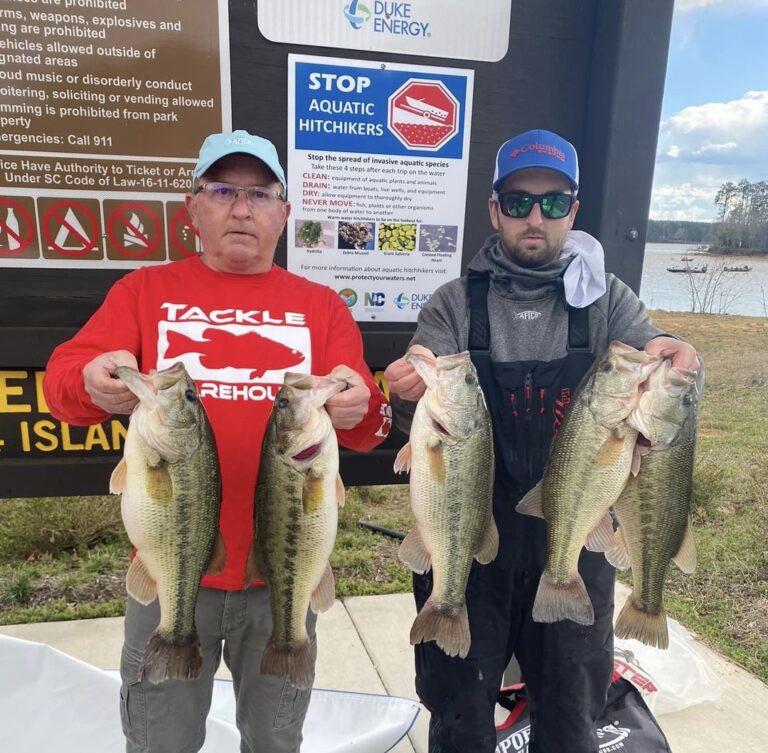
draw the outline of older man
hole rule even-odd
[[[361,335],[347,308],[333,291],[274,265],[276,245],[291,211],[284,174],[273,143],[243,131],[210,135],[202,146],[187,207],[201,238],[201,255],[167,265],[141,268],[116,282],[103,304],[73,339],[56,348],[47,367],[44,390],[54,416],[74,424],[92,424],[132,410],[137,399],[113,373],[122,364],[148,372],[183,360],[196,383],[215,434],[222,479],[220,528],[227,550],[226,568],[220,574],[204,576],[195,618],[203,649],[202,677],[195,681],[167,681],[154,686],[139,676],[138,666],[149,636],[159,622],[158,602],[145,607],[128,598],[122,665],[121,715],[129,753],[185,753],[202,748],[214,677],[222,655],[233,676],[242,753],[286,753],[298,751],[310,692],[292,687],[286,679],[260,673],[261,657],[272,629],[268,596],[262,582],[247,583],[246,567],[253,536],[253,502],[261,446],[273,400],[286,370],[341,377],[350,387],[327,401],[326,407],[342,445],[362,452],[371,449],[385,437],[389,426],[388,407],[363,360]],[[314,659],[314,616],[307,615]]]
[[[517,657],[528,689],[532,720],[531,753],[598,753],[594,722],[604,708],[612,667],[612,625],[614,572],[601,553],[582,552],[579,566],[596,612],[595,624],[587,627],[568,621],[544,624],[533,621],[531,611],[546,553],[545,521],[515,513],[516,502],[541,479],[551,439],[580,379],[612,339],[671,358],[677,367],[697,368],[696,351],[686,343],[664,335],[652,325],[635,293],[613,275],[604,273],[602,247],[592,236],[571,230],[578,208],[578,161],[574,146],[552,132],[534,129],[508,141],[500,147],[488,206],[494,233],[469,264],[469,274],[440,288],[421,312],[411,348],[443,355],[470,349],[492,415],[496,460],[494,512],[500,540],[498,557],[489,565],[473,567],[466,592],[472,643],[467,659],[450,658],[432,642],[416,645],[416,688],[431,713],[430,753],[491,753],[495,750],[494,707],[504,670],[513,654]],[[426,386],[406,360],[398,359],[385,370],[393,396],[410,402],[419,398]],[[419,609],[430,595],[431,577],[414,576],[414,592]],[[393,401],[396,418],[407,414],[403,402]]]

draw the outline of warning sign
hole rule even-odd
[[[100,242],[101,234],[100,209],[98,200],[89,199],[67,200],[58,200],[47,198],[37,200],[41,218],[41,232],[43,240],[43,257],[49,259],[76,259],[91,260],[104,258]]]
[[[166,259],[163,224],[160,218],[164,215],[162,202],[156,201],[125,202],[106,200],[103,202],[105,216],[107,220],[107,259],[124,260],[124,259],[162,261]]]
[[[389,97],[389,107],[388,128],[406,148],[432,151],[436,151],[459,131],[459,103],[443,83],[437,80],[410,79]]]
[[[35,215],[34,200],[30,197],[0,197],[0,257],[11,258],[39,258],[39,246],[36,240],[35,223],[34,219]]]
[[[183,202],[166,202],[166,211],[169,240],[170,260],[176,260],[198,255],[200,249],[199,234],[192,221]]]

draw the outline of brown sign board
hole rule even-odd
[[[0,478],[0,497],[54,494],[102,494],[122,447],[125,419],[114,419],[94,428],[69,427],[52,419],[41,397],[40,378],[53,346],[74,334],[97,308],[110,286],[130,268],[196,254],[200,241],[182,204],[199,146],[208,133],[241,127],[271,139],[284,159],[287,153],[288,57],[290,53],[430,66],[463,67],[474,70],[474,95],[466,199],[462,270],[490,232],[487,203],[496,150],[506,138],[532,127],[555,129],[578,147],[582,169],[578,226],[604,241],[607,267],[636,290],[639,285],[673,5],[673,0],[583,0],[514,0],[508,50],[501,60],[490,62],[316,47],[270,41],[258,29],[259,0],[103,0],[99,9],[60,2],[0,0]],[[395,430],[386,442],[371,453],[342,455],[342,475],[349,484],[404,482],[392,474],[392,462],[405,437]],[[413,323],[366,322],[361,325],[367,362],[376,373],[403,353],[413,331]],[[285,243],[278,246],[277,263],[286,265]]]

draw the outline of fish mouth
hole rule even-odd
[[[292,456],[293,460],[302,462],[313,459],[320,454],[322,447],[322,443],[318,443],[311,445],[298,453]]]

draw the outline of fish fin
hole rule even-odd
[[[632,457],[630,472],[633,477],[637,477],[641,467],[642,457],[641,448],[636,444],[635,444]]]
[[[336,479],[336,498],[339,508],[343,508],[345,504],[345,488],[342,480],[339,474],[337,474]]]
[[[499,538],[498,530],[492,514],[491,514],[479,545],[478,550],[473,557],[481,564],[487,564],[494,560],[498,554]]]
[[[313,612],[317,613],[326,611],[333,606],[335,599],[335,581],[333,573],[329,563],[326,563],[325,569],[319,584],[311,595],[310,606]]]
[[[322,476],[317,476],[310,472],[306,477],[303,488],[303,495],[302,497],[304,514],[310,514],[316,512],[322,504],[324,493],[324,481]]]
[[[459,607],[448,607],[428,600],[416,617],[410,632],[410,642],[412,646],[425,641],[434,640],[441,649],[449,656],[458,656],[464,659],[468,654],[471,643],[471,639],[466,604]]]
[[[251,583],[258,580],[263,580],[263,576],[260,569],[253,544],[252,544],[249,551],[246,563],[246,569],[244,583],[245,588]]]
[[[616,430],[609,434],[596,454],[594,462],[596,466],[600,468],[612,466],[617,463],[624,449],[624,439],[620,434],[622,433]]]
[[[629,569],[631,565],[631,560],[623,528],[619,526],[614,535],[614,543],[612,547],[605,550],[605,556],[609,563],[618,569],[623,570]]]
[[[157,684],[169,679],[184,680],[194,680],[199,678],[202,664],[202,655],[200,643],[196,633],[186,637],[179,643],[169,641],[156,630],[148,640],[142,660],[139,666],[139,679],[144,675],[151,684]]]
[[[626,638],[638,640],[647,645],[663,649],[668,648],[669,644],[668,628],[665,609],[662,604],[658,612],[651,612],[643,610],[634,602],[633,595],[629,595],[617,619],[615,630],[615,635],[620,638]]]
[[[674,555],[673,560],[684,574],[690,574],[695,571],[697,564],[697,552],[692,530],[691,523],[689,517],[686,527],[684,537],[678,552]]]
[[[114,469],[110,477],[109,488],[110,493],[117,494],[124,492],[127,486],[127,479],[128,469],[126,460],[122,458]]]
[[[157,596],[157,589],[156,582],[147,569],[138,552],[131,562],[126,575],[126,589],[129,595],[139,603],[145,606],[151,603]]]
[[[518,503],[515,509],[518,513],[537,517],[544,518],[543,507],[542,482],[538,482]]]
[[[442,442],[438,442],[433,446],[429,446],[427,450],[430,473],[434,481],[440,484],[444,483],[446,473]]]
[[[612,548],[615,543],[615,539],[611,514],[607,511],[598,524],[590,533],[587,537],[585,544],[587,550],[595,552],[604,552]]]
[[[568,619],[579,624],[586,625],[594,625],[594,610],[583,580],[578,572],[563,583],[557,581],[545,570],[542,574],[533,607],[532,615],[534,621],[548,623]]]
[[[398,554],[399,559],[411,568],[415,572],[422,574],[428,572],[431,567],[431,556],[417,527],[411,529],[402,542],[399,549]]]
[[[218,575],[225,569],[227,557],[227,552],[225,543],[220,531],[217,532],[211,557],[206,573],[212,575]]]
[[[156,503],[163,505],[169,505],[173,500],[173,486],[167,463],[163,462],[156,466],[147,468],[147,490],[152,500]]]
[[[396,457],[394,467],[395,473],[410,472],[412,460],[412,451],[410,441],[401,448]]]
[[[304,640],[288,644],[275,644],[271,638],[262,656],[261,667],[261,673],[279,676],[287,676],[291,684],[296,688],[307,689],[312,687],[314,679],[313,661],[311,657],[309,640],[305,638]]]

